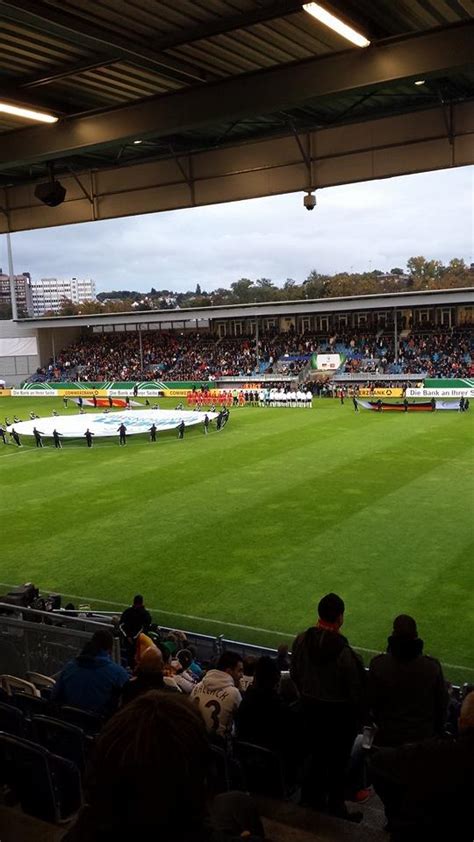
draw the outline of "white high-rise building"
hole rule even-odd
[[[68,299],[77,304],[79,304],[87,300],[95,300],[96,295],[95,286],[95,282],[91,279],[81,279],[75,278],[67,279],[45,278],[32,284],[32,290],[33,310],[35,316],[42,316],[46,311],[53,310],[60,310],[62,299]]]

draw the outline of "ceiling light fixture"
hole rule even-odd
[[[321,22],[358,47],[366,47],[370,45],[370,41],[354,29],[339,18],[315,2],[303,4],[303,9]]]
[[[421,86],[425,84],[425,80],[417,80],[413,83],[417,86]]]
[[[13,105],[0,101],[0,113],[3,113],[22,118],[35,121],[49,123],[54,123],[58,121],[58,118],[54,115],[28,108]]]

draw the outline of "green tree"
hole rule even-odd
[[[231,288],[234,294],[237,303],[248,303],[255,300],[255,287],[253,283],[250,279],[243,278],[235,282],[231,283]]]

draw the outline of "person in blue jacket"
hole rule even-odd
[[[69,705],[96,712],[105,716],[113,713],[117,706],[121,690],[130,678],[127,671],[121,666],[112,660],[113,636],[108,630],[96,631],[77,658],[67,663],[59,675],[53,693],[53,702],[62,705]]]

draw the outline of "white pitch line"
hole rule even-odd
[[[205,622],[230,627],[291,638],[296,637],[297,633],[293,632],[284,632],[225,621],[202,617],[197,615],[192,615],[167,611],[160,608],[149,608],[150,612],[161,614],[168,616]],[[128,607],[128,603],[123,603],[99,599],[94,597],[88,597],[70,593],[62,593],[55,591],[61,596],[69,596],[90,603],[97,603],[125,608]],[[474,668],[442,662],[443,665],[451,669],[457,669],[474,673]],[[354,649],[371,654],[381,654],[381,650],[376,650],[362,647],[352,643]],[[0,586],[11,587],[18,587],[9,583],[0,582]]]

